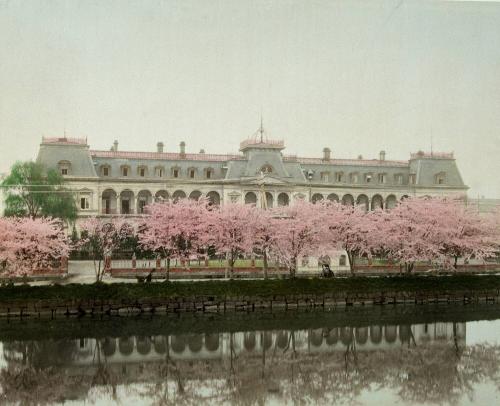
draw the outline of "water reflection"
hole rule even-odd
[[[1,401],[25,404],[59,403],[68,400],[88,401],[105,400],[160,405],[213,403],[263,404],[267,402],[325,404],[358,402],[367,403],[367,393],[374,390],[388,402],[395,400],[402,404],[456,402],[475,397],[475,384],[486,383],[497,392],[500,386],[499,362],[500,348],[495,345],[482,344],[466,345],[467,322],[425,323],[378,324],[362,326],[327,326],[319,328],[206,332],[195,333],[93,337],[50,340],[16,340],[3,342],[3,368],[0,373]]]

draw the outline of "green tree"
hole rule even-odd
[[[12,166],[10,174],[6,177],[2,183],[6,195],[4,216],[28,216],[34,219],[41,216],[48,216],[60,218],[71,223],[76,219],[77,211],[75,200],[73,195],[69,190],[64,187],[64,179],[58,172],[52,169],[47,170],[42,164],[36,162],[29,161],[25,162],[17,162]]]

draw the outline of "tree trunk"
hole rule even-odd
[[[232,252],[229,253],[228,262],[230,273],[230,278],[232,279],[234,275],[234,253]]]
[[[263,256],[263,265],[264,279],[268,279],[268,264],[267,251],[268,250],[264,249]]]
[[[169,255],[166,259],[166,278],[167,282],[169,280],[170,266],[170,258]]]
[[[355,272],[355,259],[354,254],[349,251],[346,250],[349,262],[350,268],[351,276],[354,276]]]
[[[456,254],[454,257],[454,268],[456,272],[457,269],[457,265],[458,257]]]
[[[290,276],[291,278],[295,278],[298,265],[298,259],[296,256],[294,259],[293,257],[292,263],[290,267]]]

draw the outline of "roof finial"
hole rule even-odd
[[[262,111],[261,114],[261,118],[259,131],[260,133],[260,143],[263,143],[263,137],[264,131],[263,124],[263,120]]]

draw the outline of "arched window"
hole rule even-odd
[[[257,202],[257,197],[255,193],[253,192],[247,192],[245,195],[245,204],[256,204]]]
[[[260,170],[260,172],[265,173],[263,174],[268,174],[273,173],[273,167],[271,165],[267,164],[263,166],[262,166]]]

